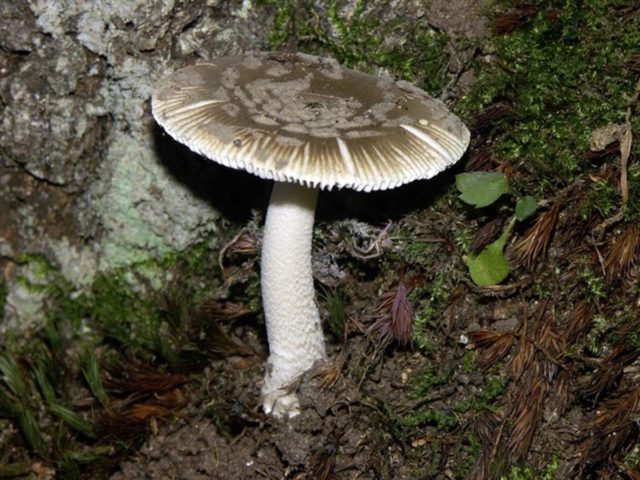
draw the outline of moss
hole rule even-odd
[[[451,431],[458,425],[458,421],[455,416],[447,415],[435,409],[423,409],[413,414],[399,418],[399,424],[405,427],[418,427],[428,425],[433,425],[440,431],[444,432]]]
[[[423,372],[417,372],[411,379],[411,383],[414,388],[414,394],[417,398],[425,395],[432,391],[434,387],[445,385],[449,380],[451,373],[450,371],[444,372],[440,372],[434,367],[432,367]]]
[[[586,347],[590,354],[594,356],[600,356],[607,352],[605,348],[607,341],[605,334],[611,330],[612,324],[611,319],[599,314],[594,316],[591,330],[586,340]]]
[[[640,466],[640,443],[636,443],[636,445],[631,448],[625,456],[624,461],[630,468],[637,470]]]
[[[462,372],[467,373],[474,371],[476,367],[475,360],[475,356],[473,352],[469,350],[465,351],[465,352],[461,362],[461,368]]]
[[[438,272],[432,280],[423,282],[419,285],[411,292],[410,299],[415,306],[414,313],[414,333],[413,340],[416,346],[426,353],[431,352],[433,349],[430,337],[431,327],[443,318],[443,312],[447,305],[452,291],[451,284],[451,277],[444,272]]]
[[[397,258],[393,258],[395,255],[390,255],[390,259],[391,263],[396,262],[400,262],[409,266],[422,266],[431,264],[435,247],[433,243],[417,241],[410,234],[405,236],[400,233],[399,238],[406,242],[406,246],[398,253]]]
[[[271,49],[277,50],[295,45],[297,49],[309,53],[333,56],[344,65],[370,72],[374,67],[386,69],[405,79],[418,82],[428,90],[440,89],[444,85],[446,68],[449,62],[448,56],[442,54],[448,38],[426,24],[406,18],[389,16],[387,2],[358,0],[352,10],[347,13],[348,1],[329,0],[326,4],[326,11],[319,13],[313,2],[306,0],[262,0],[257,4],[273,10],[273,25],[269,36]]]
[[[547,299],[552,299],[554,292],[554,284],[545,282],[537,282],[532,285],[531,290],[534,296],[540,300]]]
[[[508,35],[493,38],[494,57],[491,62],[477,63],[478,83],[460,105],[460,110],[469,118],[484,107],[498,103],[506,103],[513,109],[508,122],[497,123],[489,134],[499,157],[525,171],[531,170],[538,176],[538,190],[544,191],[561,181],[567,181],[594,168],[585,155],[589,151],[589,134],[597,128],[612,123],[622,123],[635,86],[636,75],[626,66],[640,41],[640,31],[632,19],[625,21],[622,8],[627,3],[619,0],[579,0],[561,1],[533,1],[539,10],[531,24]],[[512,2],[499,1],[497,10],[507,10]]]
[[[412,438],[412,442],[416,442],[415,437],[422,438],[425,434],[425,427],[432,427],[438,431],[438,435],[426,435],[431,440],[421,448],[415,444],[415,455],[424,458],[430,458],[438,448],[440,440],[451,439],[452,432],[456,432],[464,422],[464,418],[462,414],[471,410],[478,412],[485,410],[495,411],[494,401],[503,394],[509,382],[508,378],[491,375],[485,378],[484,385],[480,386],[468,399],[445,407],[441,406],[437,409],[427,406],[420,408],[406,415],[399,417],[390,412],[389,417],[401,433],[397,433],[400,438]],[[483,447],[468,430],[458,438],[455,444],[450,446],[452,455],[455,459],[456,478],[466,478],[475,463],[477,457]],[[420,397],[426,395],[436,387],[449,384],[452,377],[452,371],[439,372],[435,368],[431,368],[425,373],[418,373],[413,377],[411,382],[415,389],[415,396]],[[432,478],[418,476],[415,478]],[[417,476],[424,472],[416,472]]]
[[[454,243],[463,253],[468,254],[475,234],[472,230],[469,225],[465,223],[461,225],[454,225],[452,234]]]
[[[601,180],[593,183],[585,199],[580,206],[579,213],[582,219],[586,221],[595,213],[599,213],[603,218],[607,218],[615,214],[620,205],[620,195],[611,181],[607,180]]]
[[[607,298],[607,286],[601,272],[594,271],[593,266],[589,265],[585,265],[584,269],[580,270],[577,275],[577,280],[585,286],[585,290],[587,297],[592,301],[596,303]]]
[[[484,380],[484,385],[476,391],[472,397],[464,401],[458,403],[454,406],[454,410],[461,413],[471,410],[478,412],[485,410],[495,411],[494,401],[504,393],[510,381],[509,377],[503,377],[492,375],[487,375]]]
[[[499,480],[553,480],[560,466],[560,463],[557,458],[553,458],[542,470],[538,472],[532,467],[528,465],[512,467],[510,473],[505,476],[501,476]]]

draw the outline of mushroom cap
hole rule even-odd
[[[263,178],[328,189],[335,187],[369,191],[393,188],[418,179],[430,178],[457,161],[466,150],[470,136],[469,130],[443,103],[405,81],[396,81],[387,76],[374,76],[344,68],[334,60],[298,53],[260,53],[217,58],[214,62],[190,66],[167,76],[160,81],[151,100],[154,118],[174,138],[196,152],[228,167],[245,170]]]

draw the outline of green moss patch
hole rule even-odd
[[[614,123],[623,123],[637,81],[638,71],[631,68],[640,40],[640,30],[637,26],[638,17],[630,1],[581,1],[546,2],[538,1],[530,4],[535,12],[522,27],[506,35],[499,35],[491,39],[494,51],[477,63],[478,82],[460,105],[460,110],[470,119],[482,110],[499,104],[507,111],[502,117],[481,125],[486,143],[492,144],[499,159],[512,164],[517,171],[532,172],[537,176],[537,186],[532,182],[527,186],[530,191],[549,192],[550,186],[568,182],[580,174],[593,171],[596,167],[587,157],[590,134],[597,128]],[[505,16],[518,16],[518,10],[511,1],[501,1],[494,22]],[[640,123],[635,117],[633,124],[636,129]]]
[[[318,10],[314,2],[290,0],[280,1],[262,0],[258,3],[274,10],[274,21],[270,36],[270,47],[275,50],[292,47],[309,53],[330,55],[344,65],[370,72],[374,68],[381,68],[410,81],[415,81],[428,90],[440,89],[445,81],[449,55],[444,54],[447,36],[426,24],[409,18],[389,15],[388,3],[358,0],[351,10],[345,2],[330,0]]]

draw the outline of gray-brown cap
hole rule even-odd
[[[418,179],[430,178],[457,161],[468,147],[470,134],[465,125],[440,102],[407,82],[394,80],[386,76],[377,77],[347,69],[334,60],[296,53],[252,53],[247,55],[223,57],[214,62],[187,67],[162,79],[152,98],[153,115],[170,135],[196,152],[226,166],[247,171],[264,178],[322,188],[344,187],[366,191],[393,188]]]

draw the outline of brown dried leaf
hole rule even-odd
[[[335,468],[337,449],[335,443],[326,443],[315,450],[311,455],[308,462],[308,469],[302,478],[312,480],[335,480],[339,477],[334,472]]]
[[[630,57],[626,64],[628,70],[635,73],[640,73],[640,53],[636,53]]]
[[[473,131],[480,131],[491,127],[496,122],[506,117],[512,110],[509,104],[503,102],[490,105],[482,109],[476,116]]]
[[[124,414],[111,411],[107,411],[98,417],[96,424],[96,430],[98,437],[103,441],[110,439],[114,439],[124,442],[130,446],[139,444],[147,437],[150,432],[150,423],[145,420],[141,420]]]
[[[590,161],[594,161],[606,159],[612,159],[619,153],[620,149],[620,143],[618,140],[614,140],[601,149],[591,149],[585,154],[585,158]],[[601,178],[602,174],[601,174],[596,175]]]
[[[465,171],[490,171],[494,169],[494,166],[497,162],[494,154],[492,145],[484,145],[473,150],[465,167]]]
[[[226,252],[230,254],[251,255],[256,255],[259,250],[259,241],[252,235],[248,232],[242,232],[228,248]]]
[[[571,312],[570,311],[565,320],[565,324],[564,335],[567,343],[572,343],[578,340],[587,330],[591,324],[595,313],[595,306],[591,303],[585,300],[576,305]]]
[[[560,370],[554,381],[553,388],[549,400],[551,409],[559,416],[563,413],[571,397],[570,384],[571,386],[571,374],[569,370]]]
[[[640,16],[640,3],[636,1],[630,1],[626,3],[628,4],[622,6],[619,11],[621,15],[623,22],[628,22],[635,21],[635,17]]]
[[[171,414],[170,410],[163,406],[151,403],[145,403],[141,404],[134,404],[127,410],[126,415],[134,419],[144,421],[148,420],[152,418],[161,418],[169,416]]]
[[[601,397],[614,390],[619,384],[622,374],[622,367],[606,365],[595,371],[593,375],[589,378],[588,383],[582,382],[579,388],[581,394],[595,401]]]
[[[640,480],[640,471],[635,469],[623,462],[619,461],[614,461],[616,467],[630,480]]]
[[[470,332],[469,335],[472,341],[472,348],[484,350],[480,352],[477,362],[479,367],[484,369],[489,367],[506,356],[513,345],[515,337],[514,333],[510,332],[503,332],[488,330],[477,330],[479,331]]]
[[[626,422],[630,422],[634,421],[633,415],[640,413],[640,386],[638,386],[612,399],[602,403],[599,407],[596,413],[596,417],[593,422],[592,427],[595,430],[603,430],[613,424],[620,424]]]
[[[564,351],[565,346],[557,330],[553,324],[553,320],[550,316],[539,331],[537,337],[538,342],[552,358],[558,358]]]
[[[502,231],[503,223],[502,219],[496,218],[481,227],[476,234],[470,246],[470,252],[476,254],[480,252],[487,245],[497,239]]]
[[[198,313],[199,315],[211,320],[224,321],[234,320],[253,313],[252,311],[243,305],[230,302],[223,302],[210,298],[204,300],[200,306]]]
[[[503,13],[494,19],[492,27],[494,32],[498,35],[505,35],[522,28],[532,22],[541,7],[534,4],[528,3],[521,3],[512,11]]]
[[[345,364],[348,357],[348,352],[345,350],[341,350],[339,354],[336,358],[328,368],[322,372],[322,378],[320,388],[323,390],[327,389],[334,385],[343,369]]]
[[[525,315],[524,332],[520,335],[518,335],[519,341],[518,349],[510,364],[510,372],[513,379],[517,381],[522,377],[532,364],[535,354],[542,346],[537,343],[539,340],[539,335],[543,328],[543,320],[550,300],[547,299],[540,302],[530,321]]]
[[[191,320],[190,336],[192,341],[203,354],[214,356],[229,356],[233,355],[248,356],[257,355],[254,350],[231,337],[220,324],[220,320],[232,320],[253,312],[240,305],[212,300],[205,300],[196,314]]]
[[[377,337],[379,345],[385,347],[394,341],[403,346],[410,345],[412,338],[414,317],[412,308],[408,298],[411,286],[408,288],[401,278],[396,288],[382,295],[380,302],[376,310],[376,321],[368,328],[367,334]]]
[[[624,368],[632,363],[640,356],[640,352],[628,344],[623,344],[618,346],[608,355],[602,360],[601,367],[595,371],[587,386],[582,386],[581,390],[584,395],[595,399],[599,398],[605,394],[614,390],[618,385],[622,376]],[[617,333],[624,339],[628,333],[627,329],[623,329]]]
[[[133,361],[135,362],[121,363],[108,369],[104,379],[104,384],[107,389],[124,395],[135,394],[154,394],[174,389],[179,386],[192,381],[189,377],[183,375],[166,373],[159,370],[153,366]]]
[[[619,279],[636,260],[636,258],[640,252],[640,228],[635,224],[630,224],[624,232],[616,238],[604,261],[604,267],[606,280],[610,283],[612,283]]]
[[[513,256],[517,262],[526,266],[531,267],[536,259],[542,254],[545,254],[556,226],[559,213],[559,203],[555,205],[539,216],[536,222],[522,238],[517,241],[513,248]]]
[[[474,430],[479,442],[482,446],[482,450],[477,456],[476,462],[468,476],[468,480],[484,480],[491,478],[492,466],[492,454],[494,449],[495,433],[499,427],[499,421],[493,421],[493,419],[485,414],[486,410],[479,414],[474,423]]]
[[[224,260],[227,255],[253,256],[257,254],[260,248],[259,240],[247,230],[242,230],[229,242],[225,245],[224,245],[220,251],[218,259],[219,265],[222,271],[224,271]]]
[[[546,383],[540,375],[535,375],[532,381],[527,388],[520,391],[512,409],[511,418],[514,426],[509,439],[508,444],[509,451],[513,453],[516,459],[520,460],[525,458],[530,448],[532,439],[542,414],[542,407],[548,388]]]
[[[491,477],[491,466],[488,461],[488,458],[484,455],[478,455],[475,463],[471,471],[468,476],[468,480],[485,480]]]
[[[498,428],[502,420],[501,416],[495,412],[485,409],[478,413],[474,419],[473,428],[476,435],[481,444],[489,447],[489,451],[491,451]]]
[[[600,465],[609,466],[627,452],[629,448],[636,444],[640,438],[640,427],[638,423],[638,404],[640,400],[640,387],[635,388],[604,404],[599,409],[590,429],[584,433],[584,440],[579,448],[581,460],[581,471],[592,470]]]
[[[534,357],[535,349],[534,344],[522,337],[519,342],[517,351],[511,360],[510,367],[511,377],[516,381],[518,381],[529,366]]]
[[[541,369],[543,377],[549,382],[554,379],[562,362],[562,358],[565,350],[565,346],[553,324],[552,317],[549,317],[538,332],[537,341],[537,347],[541,352],[543,357],[541,360]]]

